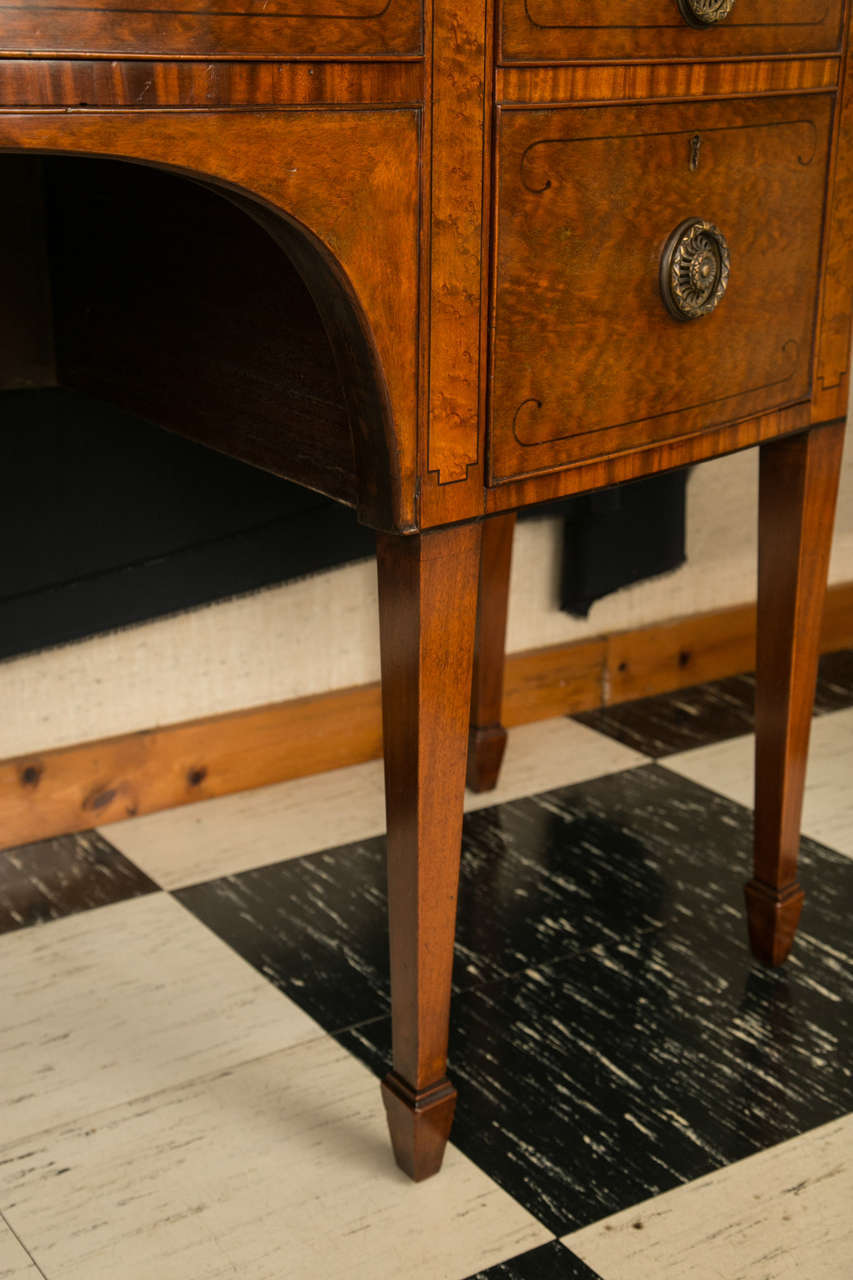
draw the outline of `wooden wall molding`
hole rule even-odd
[[[370,760],[382,754],[379,684],[371,684],[21,757],[0,761],[0,830],[5,848],[142,814]],[[511,726],[665,692],[753,669],[755,646],[755,606],[744,605],[577,642],[514,653],[507,658],[503,713],[504,724]],[[853,646],[853,581],[829,588],[820,639],[823,653]]]

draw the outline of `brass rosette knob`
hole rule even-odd
[[[697,27],[708,27],[723,21],[729,17],[734,8],[735,0],[678,0],[678,6],[684,20],[691,25]]]
[[[697,319],[712,312],[723,298],[728,285],[730,270],[730,257],[727,242],[721,231],[711,222],[698,218],[690,218],[680,224],[668,238],[661,257],[660,286],[663,300],[670,314],[676,319],[684,321]]]

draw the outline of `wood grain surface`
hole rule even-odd
[[[488,518],[483,523],[478,599],[477,625],[473,672],[466,786],[476,792],[487,791],[495,788],[508,735],[501,721],[504,675],[505,644],[509,597],[512,548],[516,519],[515,512]]]
[[[819,649],[819,628],[823,610],[845,423],[836,422],[791,439],[775,441],[762,446],[760,462],[758,614],[756,684],[755,855],[753,876],[746,889],[751,945],[755,954],[766,963],[778,966],[787,957],[800,916],[804,894],[796,878],[805,779]]]
[[[446,1075],[452,969],[481,542],[481,526],[473,522],[408,538],[381,536],[377,546],[382,674],[383,734],[388,832],[388,894],[393,1032],[392,1074],[386,1078],[383,1093],[397,1163],[416,1181],[433,1175],[441,1164],[454,1112],[456,1094]]]
[[[793,406],[721,426],[698,431],[666,441],[585,463],[575,464],[496,485],[486,490],[484,501],[487,512],[513,509],[640,478],[660,471],[682,467],[751,447],[767,439],[798,432],[808,427],[811,414],[810,402],[805,401]]]
[[[629,5],[614,4],[609,0],[502,0],[500,55],[504,62],[533,62],[624,59],[679,59],[690,61],[713,57],[726,58],[836,50],[839,44],[842,0],[788,0],[783,9],[773,0],[741,0],[726,20],[698,30],[687,23],[672,0],[635,0]]]
[[[501,109],[498,139],[499,181],[489,468],[493,481],[618,453],[802,400],[808,395],[832,100],[828,95],[681,105],[599,108]],[[727,240],[732,264],[728,291],[713,314],[685,323],[671,318],[660,297],[659,264],[668,235],[691,216],[714,223]],[[541,313],[551,317],[546,330],[535,322]],[[698,139],[698,160],[691,161],[692,139]]]
[[[0,107],[44,106],[93,107],[103,106],[186,107],[307,105],[367,103],[419,105],[423,95],[423,69],[420,59],[360,61],[295,60],[287,62],[249,61],[148,60],[83,60],[52,58],[4,58],[0,78]]]
[[[275,59],[326,56],[386,57],[390,54],[418,54],[422,41],[422,0],[271,0],[260,9],[249,0],[228,0],[227,4],[197,0],[127,0],[120,6],[109,0],[69,0],[61,7],[38,3],[21,4],[18,0],[0,0],[0,50],[5,53],[74,54],[113,56],[245,57]]]
[[[814,385],[812,397],[812,420],[817,423],[845,416],[848,407],[851,342],[851,315],[853,311],[853,51],[848,30],[843,82],[835,131],[830,185],[828,191],[824,236],[823,269],[816,343]]]
[[[490,2],[476,6],[461,0],[436,0],[432,7],[426,92],[428,104],[425,141],[431,215],[427,253],[428,396],[424,470],[429,487],[463,484],[461,515],[466,514],[464,501],[481,482],[480,474],[470,474],[480,460],[481,352],[483,337],[483,299],[488,243],[484,210],[490,176],[488,162],[491,113],[486,109],[490,86]]]
[[[496,99],[499,103],[515,101],[541,105],[575,102],[683,99],[706,96],[714,98],[830,88],[839,83],[840,57],[832,56],[768,60],[746,59],[729,62],[710,61],[582,64],[567,66],[504,66],[496,72]]]

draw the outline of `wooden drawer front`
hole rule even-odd
[[[500,44],[501,59],[508,62],[616,59],[707,58],[836,50],[839,44],[842,0],[736,0],[730,15],[721,22],[698,29],[683,20],[676,0],[502,0]]]
[[[493,482],[633,449],[716,426],[808,397],[832,97],[827,95],[640,107],[501,109],[498,121],[499,174],[491,381],[490,475]],[[660,278],[661,253],[674,229],[693,216],[716,224],[728,242],[731,263],[728,290],[714,312],[688,321],[672,318],[662,300]]]
[[[0,0],[0,51],[9,52],[176,55],[190,56],[315,57],[414,55],[422,50],[422,0],[122,0],[121,4],[91,0],[67,0],[59,7],[51,0]]]

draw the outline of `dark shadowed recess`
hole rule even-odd
[[[100,401],[68,390],[10,391],[0,396],[0,659],[121,627],[262,588],[373,554],[373,533],[359,525],[351,509],[174,435]]]
[[[3,392],[0,404],[0,658],[31,652],[274,585],[374,555],[374,536],[346,506],[196,444],[93,397],[66,388]],[[566,518],[564,608],[576,613],[588,610],[591,590],[601,596],[630,581],[670,569],[684,558],[670,537],[665,549],[658,536],[632,540],[636,555],[627,561],[609,536],[593,537],[594,530],[618,532],[630,490],[638,490],[636,501],[660,511],[657,479],[625,487],[621,500],[592,512],[585,500],[570,499],[547,509]],[[677,476],[682,496],[666,476],[674,525],[683,529],[683,476]]]

